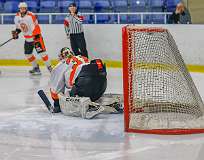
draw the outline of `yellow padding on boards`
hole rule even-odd
[[[21,60],[9,59],[0,59],[0,66],[30,66],[30,65],[27,60],[23,60],[19,59]],[[122,65],[121,61],[105,60],[103,61],[105,62],[107,67],[112,68],[121,68],[122,66]],[[204,66],[200,65],[187,65],[188,70],[191,72],[197,72],[204,73]],[[51,60],[52,65],[56,65],[57,64],[57,60]],[[39,60],[38,62],[40,65],[44,65],[43,61]],[[146,67],[159,67],[160,65],[158,64],[157,66],[153,66],[149,65]],[[171,66],[165,65],[166,66],[163,65],[164,68],[168,68]],[[135,67],[137,67],[136,65]],[[175,67],[174,69],[176,69]]]
[[[173,71],[175,72],[179,70],[179,67],[174,65],[167,64],[155,63],[136,63],[135,65],[134,63],[134,68],[137,69],[137,68],[140,69],[159,69],[167,71]]]

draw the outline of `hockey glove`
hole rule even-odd
[[[13,39],[18,39],[19,38],[18,34],[22,31],[19,29],[15,29],[17,30],[13,30],[12,33],[11,31]]]
[[[12,30],[12,35],[13,39],[18,39],[19,38],[18,33],[18,31],[17,33],[15,29],[13,32]]]

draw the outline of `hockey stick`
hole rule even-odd
[[[10,41],[14,39],[12,38],[11,38],[5,42],[1,44],[0,43],[0,47],[1,47]]]
[[[46,106],[48,110],[52,113],[53,113],[54,108],[51,104],[49,100],[43,90],[40,90],[39,89],[38,94]]]

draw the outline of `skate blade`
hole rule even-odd
[[[41,75],[41,72],[37,73],[31,73],[29,74],[33,76],[37,76]]]

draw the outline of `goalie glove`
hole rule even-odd
[[[18,29],[11,31],[11,32],[13,39],[18,39],[19,38],[18,34],[22,31],[19,29]]]

